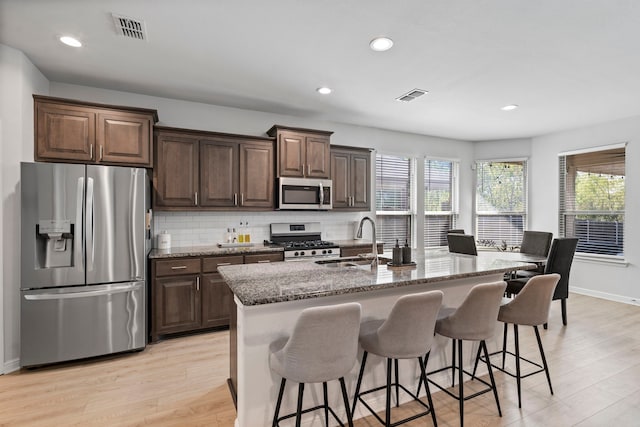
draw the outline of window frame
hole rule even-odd
[[[473,203],[473,233],[476,237],[478,241],[480,236],[479,223],[479,218],[483,216],[522,216],[523,234],[529,227],[530,208],[529,203],[530,168],[529,163],[530,161],[528,157],[517,157],[513,158],[501,158],[479,159],[474,160],[473,165],[474,174]],[[483,211],[478,210],[478,168],[480,163],[513,163],[516,162],[522,162],[524,175],[523,189],[524,193],[524,211],[501,211],[497,212]],[[479,250],[491,248],[479,244]],[[507,246],[519,246],[521,239],[520,242],[513,242],[513,244]],[[498,246],[502,242],[493,242]]]
[[[558,235],[561,237],[566,237],[566,216],[571,215],[578,216],[582,214],[586,215],[601,214],[605,212],[619,214],[623,214],[623,227],[626,220],[627,193],[626,176],[626,172],[628,164],[627,159],[627,142],[613,144],[586,148],[558,153]],[[587,210],[567,210],[566,205],[567,199],[566,188],[567,172],[566,167],[567,157],[611,150],[623,148],[625,152],[625,173],[624,177],[625,183],[625,189],[624,210],[597,211]],[[576,251],[575,258],[610,264],[620,264],[627,265],[626,258],[626,243],[623,230],[622,245],[622,255],[599,254],[595,253]],[[564,175],[560,169],[564,166]],[[572,197],[576,197],[575,191]]]
[[[376,225],[378,228],[381,221],[377,221],[379,217],[408,217],[408,227],[407,234],[409,237],[411,247],[415,247],[416,229],[415,222],[416,215],[415,213],[417,204],[416,201],[416,157],[413,155],[400,153],[377,151],[375,154],[375,163],[374,170],[376,171],[375,176],[375,203]],[[408,201],[409,209],[392,211],[386,210],[378,210],[377,199],[378,185],[377,166],[378,156],[384,156],[402,158],[406,158],[409,162],[409,188]],[[378,241],[381,234],[377,229]],[[401,239],[401,235],[396,238]]]
[[[443,240],[444,244],[439,246],[428,246],[426,237],[427,231],[426,223],[429,216],[448,216],[451,218],[450,223],[450,229],[456,228],[459,216],[459,184],[460,160],[456,159],[428,156],[423,156],[421,159],[423,164],[422,177],[422,187],[421,189],[424,194],[422,218],[423,218],[423,232],[422,240],[424,249],[434,249],[446,247],[446,234]],[[451,197],[451,209],[448,211],[430,211],[426,210],[426,193],[427,189],[425,185],[426,173],[426,163],[429,161],[438,161],[451,163],[452,169],[451,183],[450,187]]]

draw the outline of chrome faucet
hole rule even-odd
[[[378,257],[376,237],[376,229],[374,220],[367,216],[365,216],[360,221],[356,236],[358,238],[362,238],[363,226],[364,222],[367,220],[371,223],[372,227],[372,247],[373,259],[371,265],[372,268],[377,268],[379,262]]]

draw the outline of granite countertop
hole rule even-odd
[[[216,245],[204,246],[175,247],[165,250],[155,248],[150,251],[149,258],[151,259],[174,258],[178,257],[201,256],[230,255],[254,253],[275,252],[282,252],[283,248],[280,247],[266,246],[262,243],[257,243],[253,246],[247,247],[221,248]],[[348,247],[371,246],[371,241],[360,239],[350,239],[346,240],[332,241],[341,247]]]
[[[534,269],[537,265],[501,258],[499,253],[482,253],[477,256],[451,254],[444,250],[428,251],[425,256],[417,258],[415,269],[390,269],[383,262],[376,271],[372,271],[369,265],[357,266],[335,266],[319,265],[312,261],[287,262],[262,264],[221,266],[219,271],[231,290],[244,306],[249,306],[336,295],[427,283],[435,283],[453,279],[459,279],[518,270]]]
[[[282,252],[283,248],[267,246],[261,243],[258,243],[253,246],[242,247],[222,248],[216,245],[206,246],[175,247],[165,250],[158,249],[156,248],[151,250],[149,257],[151,259],[174,258],[179,257],[191,257],[215,255],[232,255],[271,252]]]

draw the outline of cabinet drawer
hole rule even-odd
[[[277,262],[284,261],[284,252],[276,252],[278,253],[255,254],[244,255],[244,260],[245,264],[254,263],[262,263]]]
[[[218,266],[230,265],[239,264],[243,264],[244,259],[242,255],[237,255],[235,256],[206,257],[202,260],[202,268],[204,273],[217,273],[218,269]]]
[[[200,273],[201,269],[201,258],[183,258],[181,259],[176,259],[156,261],[156,265],[155,276],[164,276]]]
[[[347,247],[341,247],[340,257],[351,257],[366,253],[371,253],[372,245],[371,244],[367,245],[362,245]],[[377,250],[378,254],[383,254],[383,244],[379,243],[377,245]]]

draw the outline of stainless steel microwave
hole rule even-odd
[[[332,209],[332,181],[328,179],[300,178],[280,177],[278,183],[278,208],[282,210],[327,210]]]

